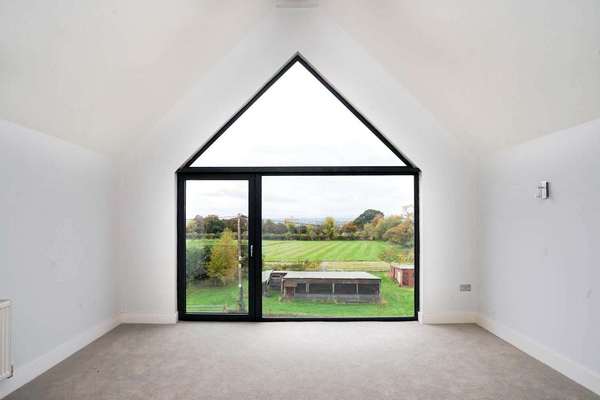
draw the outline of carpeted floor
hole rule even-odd
[[[297,323],[224,323],[208,322],[158,326],[146,325],[122,325],[15,392],[6,399],[26,399],[94,400],[113,399],[262,399],[344,399],[436,399],[600,399],[591,392],[475,325],[453,325],[433,326],[407,322]]]

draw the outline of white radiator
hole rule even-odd
[[[12,365],[12,354],[11,331],[11,304],[9,300],[0,300],[0,380],[11,377],[13,372]]]

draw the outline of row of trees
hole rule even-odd
[[[408,247],[413,245],[414,229],[413,214],[401,215],[392,215],[387,217],[380,211],[368,208],[355,219],[343,224],[338,224],[333,217],[326,217],[321,224],[310,224],[300,223],[290,220],[286,220],[282,222],[276,222],[270,219],[264,220],[262,226],[263,238],[275,240],[381,240],[388,241]],[[220,218],[214,214],[205,216],[198,216],[188,221],[186,229],[188,239],[203,238],[213,239],[221,237],[222,233],[228,230],[233,233],[237,233],[237,218]],[[242,236],[246,238],[248,222],[247,216],[241,216],[241,223]]]
[[[352,221],[338,225],[333,217],[326,217],[321,224],[300,224],[293,221],[275,222],[269,219],[263,222],[262,230],[264,239],[295,240],[381,240],[388,241],[408,247],[412,246],[414,241],[414,221],[413,214],[385,216],[381,211],[368,209]]]
[[[238,222],[238,217],[224,218],[219,218],[219,216],[210,214],[212,215],[203,216],[197,215],[192,219],[187,221],[186,228],[186,237],[189,239],[195,239],[204,238],[213,239],[220,238],[223,233],[227,230],[233,233],[237,234]],[[242,235],[247,239],[248,225],[248,216],[240,215],[240,224]]]
[[[337,228],[334,218],[330,217],[326,217],[322,224],[308,224],[298,223],[291,220],[287,220],[283,222],[275,222],[270,219],[264,220],[262,228],[263,236],[265,239],[294,240],[332,240],[337,239],[340,234]]]

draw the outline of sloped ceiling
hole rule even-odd
[[[191,83],[241,39],[246,31],[274,6],[271,1],[223,0],[156,1],[150,0],[68,1],[0,0],[0,117],[107,154],[118,153],[137,135],[150,127],[182,94]]]
[[[574,126],[600,117],[600,2],[596,0],[551,1],[543,0],[500,0],[490,1],[468,0],[448,1],[420,0],[368,1],[329,0],[323,3],[330,15],[408,89],[447,129],[477,150],[495,149],[518,143],[565,128]]]
[[[363,0],[320,0],[316,8],[297,10],[308,15],[312,12],[323,13],[347,32],[405,86],[434,117],[468,146],[476,150],[491,150],[517,143],[600,117],[600,3],[596,0],[550,1],[534,0],[453,1]],[[244,37],[245,33],[268,15],[278,18],[274,0],[233,0],[145,1],[141,0],[69,1],[0,0],[0,117],[107,154],[118,154],[135,139],[143,140],[143,134],[185,93],[186,89]]]

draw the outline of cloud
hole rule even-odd
[[[354,218],[367,208],[377,209],[388,215],[401,214],[403,206],[413,204],[413,176],[266,176],[262,178],[263,218],[283,218],[287,217],[304,218],[321,218],[327,216],[338,218]],[[233,216],[239,213],[248,214],[248,182],[241,180],[208,180],[206,181],[189,181],[187,185],[186,212],[188,218],[198,215],[216,214],[222,216]]]

